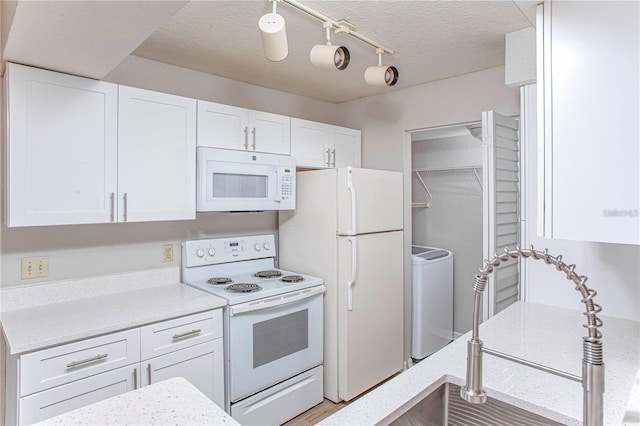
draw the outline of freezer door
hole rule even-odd
[[[338,177],[337,187],[338,205],[338,235],[353,235],[376,232],[399,230],[403,228],[403,174],[398,172],[347,167],[337,169]]]
[[[347,401],[379,383],[402,369],[403,365],[403,236],[402,231],[371,234],[354,237],[338,237],[338,383],[338,398]]]

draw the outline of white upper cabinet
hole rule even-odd
[[[96,223],[111,222],[114,217],[117,188],[117,143],[118,85],[7,63],[6,77],[8,142],[7,147],[7,226],[16,226]]]
[[[322,168],[328,168],[330,164],[330,135],[329,126],[325,124],[316,122],[292,118],[291,121],[291,155],[296,158],[296,165],[299,167]]]
[[[580,2],[546,1],[538,11],[538,77],[539,201],[539,234],[549,238],[632,244],[640,244],[640,134],[638,124],[640,97],[640,2]]]
[[[198,101],[197,145],[200,146],[271,153],[290,155],[290,117],[204,101]]]
[[[322,168],[330,168],[350,166],[359,168],[361,164],[360,154],[361,150],[361,131],[307,120],[291,118],[291,155],[296,158],[297,167]]]
[[[344,167],[348,166],[357,167],[361,167],[361,131],[337,126],[330,126],[332,163],[332,167]]]
[[[7,225],[11,227],[26,226],[195,219],[195,166],[196,100],[137,89],[9,63],[7,67],[8,164]]]
[[[126,222],[195,219],[196,109],[196,100],[182,97],[123,86],[119,86],[118,169],[118,221]]]

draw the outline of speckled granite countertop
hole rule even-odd
[[[163,381],[129,392],[59,415],[35,424],[41,425],[238,425],[238,423],[190,383],[182,378],[174,378]]]
[[[576,375],[581,376],[582,354],[582,338],[586,333],[584,328],[585,318],[582,312],[537,304],[518,302],[480,326],[480,337],[486,347]],[[363,425],[388,424],[409,408],[446,381],[464,385],[466,370],[466,345],[470,337],[468,333],[426,359],[375,389],[319,423],[323,425]],[[583,389],[579,383],[485,354],[483,358],[483,370],[484,386],[488,396],[510,403],[564,424],[581,424]],[[631,321],[601,316],[604,322],[602,329],[605,367],[604,425],[621,425],[640,364],[640,323]],[[631,401],[637,406],[640,401]]]
[[[163,280],[156,281],[158,271],[145,272],[101,277],[61,283],[51,283],[5,290],[1,293],[3,308],[0,319],[10,354],[19,354],[139,326],[225,306],[226,302],[222,299],[180,283],[178,274],[165,274]],[[151,283],[148,279],[150,275],[155,278]]]

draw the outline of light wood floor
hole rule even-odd
[[[314,425],[349,404],[346,402],[334,403],[328,399],[324,399],[323,402],[285,423],[284,426],[309,426]]]

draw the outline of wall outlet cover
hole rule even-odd
[[[173,260],[173,245],[169,244],[167,245],[163,245],[162,248],[162,261],[165,262],[172,262]]]
[[[22,280],[46,277],[48,276],[49,268],[49,260],[47,256],[40,256],[36,257],[21,258],[21,278]]]

